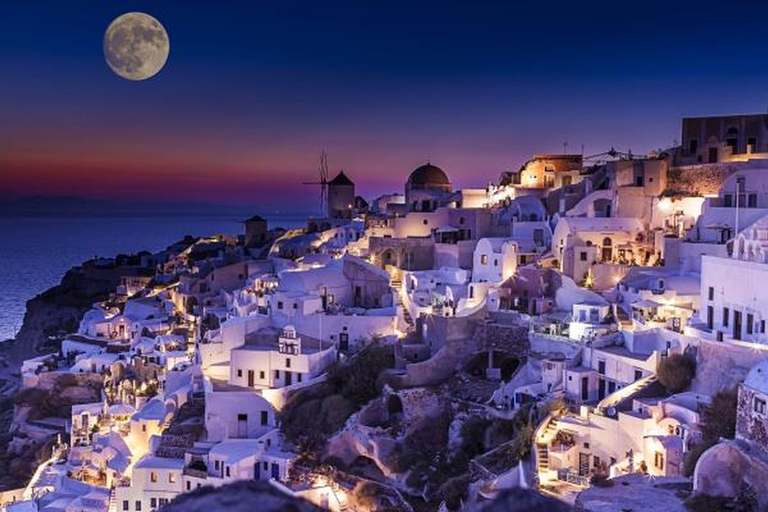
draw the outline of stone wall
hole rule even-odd
[[[739,169],[740,165],[736,163],[721,163],[719,164],[708,164],[671,168],[668,173],[667,195],[694,196],[716,195],[725,179]]]
[[[768,453],[768,417],[764,414],[757,413],[754,409],[754,400],[757,393],[754,389],[747,387],[742,384],[739,387],[737,411],[736,433],[739,438],[753,442],[760,448]]]

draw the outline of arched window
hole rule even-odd
[[[612,241],[610,237],[606,237],[603,241],[602,252],[602,259],[605,263],[605,261],[611,261],[613,258]]]

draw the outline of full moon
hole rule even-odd
[[[108,65],[116,74],[126,79],[135,81],[148,79],[157,74],[164,66],[168,58],[170,45],[167,32],[159,21],[150,15],[139,12],[129,12],[114,19],[107,29],[104,38],[104,54]]]

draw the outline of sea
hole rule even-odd
[[[115,212],[106,207],[100,211],[52,212],[0,212],[0,341],[13,338],[22,325],[26,301],[58,283],[68,269],[96,256],[105,257],[144,250],[159,251],[187,235],[199,236],[217,234],[240,234],[244,232],[243,220],[249,216],[246,212],[229,211],[220,213],[211,207],[201,214],[188,209],[184,212],[162,211],[144,211]],[[306,214],[262,214],[270,228],[279,226],[286,228],[300,227],[306,223]]]

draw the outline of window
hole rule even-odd
[[[580,254],[580,261],[587,261],[587,252],[585,251],[581,251]]]
[[[729,323],[729,308],[725,307],[723,308],[722,319],[722,324],[724,327],[728,327]]]
[[[168,476],[168,481],[171,485],[172,484],[176,483],[176,475],[172,472],[170,472]]]
[[[263,469],[266,470],[268,469],[268,462],[263,462]]]
[[[494,259],[494,266],[497,267],[498,267],[498,259]]]
[[[761,333],[765,333],[765,324],[766,324],[765,320],[761,320],[760,323],[760,331]]]
[[[261,411],[260,416],[261,421],[261,425],[267,425],[268,423],[268,412],[266,411]]]
[[[137,511],[141,511],[142,509],[142,503],[140,500],[136,500],[135,503],[135,510]]]
[[[747,196],[747,207],[750,208],[756,208],[757,206],[757,194],[752,193]]]
[[[423,219],[423,225],[428,225],[428,219]]]
[[[664,468],[664,454],[661,452],[655,452],[654,462],[654,466],[658,469],[663,470]]]
[[[710,301],[714,300],[714,287],[710,286],[709,288],[708,286],[708,300],[710,300]]]
[[[275,378],[278,379],[280,378],[280,370],[275,370]]]
[[[294,310],[298,309],[298,303],[293,303],[293,308]]]
[[[191,483],[192,482],[188,481],[186,483],[186,490],[189,491],[191,490]]]
[[[483,265],[487,265],[488,260],[488,256],[486,254],[482,254],[480,259],[480,263]]]
[[[122,510],[124,511],[128,511],[129,509],[129,500],[123,500],[122,505]]]
[[[155,472],[151,472],[150,475],[150,480],[152,483],[156,483],[157,481],[157,473]]]
[[[265,379],[265,373],[264,371],[260,371],[259,373],[260,377],[258,377],[262,380]]]
[[[220,462],[219,460],[215,460],[214,463],[214,467],[216,471],[219,471],[220,467]]]
[[[298,382],[302,382],[302,373],[297,373],[297,378]]]
[[[242,375],[242,369],[238,369],[237,372],[237,377],[242,377],[243,373]]]
[[[763,399],[755,396],[754,401],[754,411],[759,414],[764,415],[766,412],[766,401]]]
[[[747,145],[752,147],[751,148],[752,153],[753,152],[757,152],[757,138],[755,137],[748,137],[747,140]]]
[[[606,364],[605,360],[601,360],[599,361],[598,362],[598,374],[605,375],[606,369]]]
[[[754,328],[753,323],[754,325],[754,316],[752,313],[748,313],[747,316],[746,330],[749,335],[753,334]]]
[[[153,509],[157,507],[157,498],[153,497],[151,498],[150,499],[150,507]]]
[[[248,417],[248,415],[244,413],[239,413],[237,416],[238,421],[247,421]]]
[[[690,138],[688,147],[689,153],[689,154],[694,155],[697,153],[698,149],[698,139],[691,139]]]
[[[634,372],[634,380],[636,381],[641,379],[642,377],[642,370],[635,369]]]
[[[733,196],[730,194],[725,194],[723,200],[724,203],[724,207],[732,207],[733,205]]]
[[[599,468],[601,464],[601,460],[599,456],[594,456],[593,461],[593,465],[595,468]]]
[[[286,368],[290,368],[291,366],[291,362],[290,358],[286,358]]]
[[[168,502],[168,498],[159,498],[158,500],[161,507],[165,506]]]
[[[283,303],[282,301],[278,301],[277,307],[282,310],[283,308]]]
[[[230,468],[231,468],[230,466],[226,466],[226,477],[230,477],[231,475]]]
[[[589,449],[590,448],[590,444],[588,442],[586,442],[582,444],[585,449]]]

